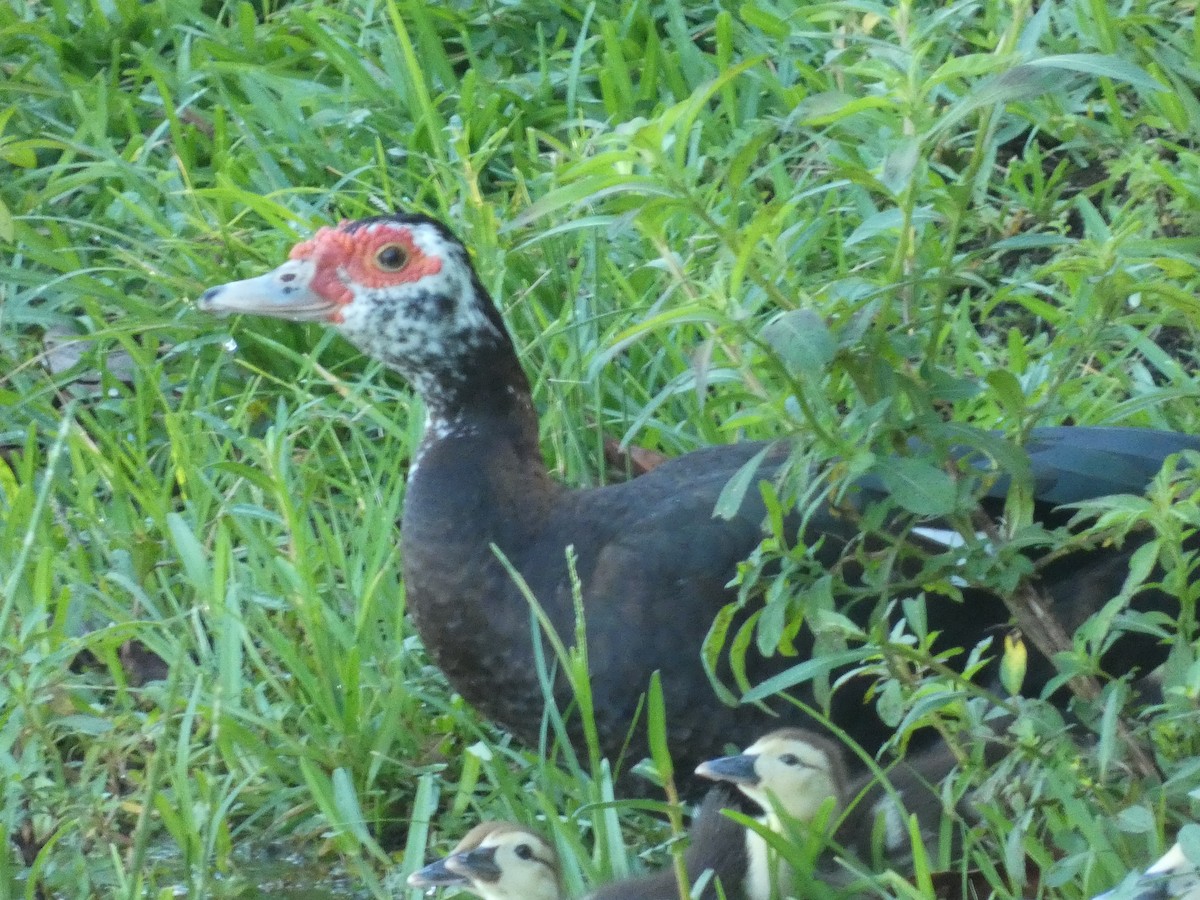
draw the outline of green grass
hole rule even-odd
[[[564,856],[571,890],[638,864],[627,855],[665,840],[664,827],[630,808],[605,805],[605,787],[509,745],[450,695],[405,621],[394,522],[403,504],[403,472],[423,415],[400,382],[317,328],[208,318],[190,306],[204,287],[274,266],[296,238],[329,221],[404,205],[444,217],[472,248],[484,282],[501,302],[533,380],[549,464],[572,484],[601,478],[603,434],[674,454],[714,442],[798,432],[811,459],[846,461],[833,477],[872,468],[901,435],[958,441],[944,420],[1018,435],[1034,424],[1070,422],[1200,430],[1196,353],[1200,281],[1200,105],[1195,98],[1200,45],[1193,2],[927,3],[496,3],[3,0],[0,9],[0,770],[0,834],[30,854],[0,852],[0,894],[145,897],[184,883],[193,896],[256,896],[238,875],[237,849],[283,840],[378,896],[483,815],[543,821]],[[1075,748],[1044,703],[1020,703],[1015,752],[989,786],[1003,794],[967,847],[997,897],[1085,898],[1154,858],[1195,815],[1198,696],[1192,561],[1171,550],[1198,519],[1188,481],[1158,487],[1156,504],[1112,510],[1113,527],[1150,520],[1184,603],[1161,705],[1137,708],[1116,682],[1085,707],[1097,749]],[[863,665],[884,677],[880,700],[900,726],[979,727],[990,704],[927,663],[920,604],[910,603],[907,635],[877,634]],[[777,544],[762,557],[784,561],[752,639],[773,647],[801,606],[821,603],[799,553]],[[1035,534],[1015,499],[995,559],[971,558],[981,580],[1011,578],[1011,548]],[[1118,724],[1154,746],[1164,782],[1131,777]],[[45,332],[65,327],[86,338],[81,364],[48,371]],[[947,505],[936,469],[916,463],[917,504]],[[170,662],[167,678],[141,681],[130,641]],[[1090,672],[1102,627],[1063,660],[1070,672]],[[831,649],[858,643],[834,624],[821,637]],[[132,383],[116,378],[118,353],[132,359]],[[1044,870],[1038,885],[1025,884],[1026,855]]]

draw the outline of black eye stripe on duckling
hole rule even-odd
[[[512,855],[522,862],[529,862],[538,864],[544,867],[557,877],[557,867],[553,859],[545,857],[539,852],[542,848],[526,842],[510,845]],[[500,844],[497,849],[504,845]]]

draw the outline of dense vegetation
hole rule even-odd
[[[1191,0],[907,2],[505,2],[118,0],[5,0],[0,6],[0,586],[0,894],[138,897],[184,885],[192,896],[257,896],[241,854],[279,840],[343,871],[362,894],[378,896],[481,816],[544,820],[565,855],[569,889],[621,872],[667,835],[657,819],[602,804],[607,784],[508,744],[451,696],[405,621],[394,528],[422,415],[406,387],[320,328],[207,318],[190,305],[204,287],[275,265],[293,241],[332,219],[402,206],[444,217],[472,248],[483,279],[504,307],[542,409],[545,455],[569,483],[603,479],[605,435],[672,454],[714,442],[797,433],[812,460],[842,459],[831,479],[868,469],[902,437],[921,433],[934,445],[994,428],[1017,440],[1034,423],[1124,424],[1200,430],[1200,384],[1195,373],[1200,206],[1200,37]],[[1122,682],[1076,681],[1080,721],[1069,732],[1047,704],[1010,699],[1014,752],[997,780],[969,761],[961,783],[990,783],[997,799],[969,842],[967,864],[998,897],[1088,897],[1154,857],[1197,812],[1200,740],[1192,559],[1177,548],[1200,519],[1189,477],[1162,478],[1149,502],[1121,501],[1107,510],[1106,533],[1148,522],[1181,604],[1180,622],[1129,620],[1174,642],[1161,702],[1139,706]],[[879,698],[903,734],[920,724],[970,732],[996,707],[926,658],[917,591],[909,592],[907,633],[853,635],[826,613],[825,639],[883,677]],[[743,578],[767,603],[751,642],[776,647],[802,607],[829,595],[790,547],[769,542]],[[1015,499],[992,554],[956,562],[985,584],[1013,585],[1015,547],[1037,537]],[[967,515],[934,462],[917,460],[902,473],[908,510]],[[1065,673],[1086,677],[1111,623],[1105,620],[1062,655]],[[892,873],[877,882],[890,895],[927,895],[929,863],[910,884]],[[1135,775],[1134,745],[1149,747],[1163,779]],[[760,567],[782,558],[784,576],[759,583]],[[1020,681],[1020,645],[1011,647],[1008,678]]]

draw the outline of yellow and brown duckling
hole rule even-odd
[[[742,793],[762,809],[762,822],[777,833],[786,828],[780,814],[796,823],[813,823],[824,807],[830,811],[820,824],[839,822],[832,842],[875,868],[905,868],[911,863],[913,851],[908,818],[915,815],[922,840],[929,849],[948,810],[940,787],[956,766],[956,756],[943,744],[914,753],[878,775],[872,774],[848,781],[842,747],[828,737],[801,729],[780,729],[762,737],[740,754],[703,763],[696,770],[700,776],[734,783]],[[743,837],[748,865],[746,892],[750,900],[764,900],[772,895],[772,882],[785,885],[792,876],[787,867],[770,861],[772,854],[764,838],[747,828]],[[844,883],[847,874],[831,866],[822,868],[822,879]],[[969,798],[950,811],[964,818],[972,818]]]
[[[840,806],[847,784],[847,771],[841,747],[831,739],[811,731],[797,728],[784,728],[766,734],[737,755],[702,762],[695,771],[703,777],[733,784],[746,796],[762,808],[771,821],[775,821],[775,810],[781,811],[791,818],[803,822],[811,821],[830,798],[834,798],[835,806]]]
[[[460,887],[488,900],[564,900],[559,859],[551,844],[535,831],[514,823],[488,821],[474,827],[447,856],[411,874],[408,885],[421,888]],[[697,900],[745,900],[743,889],[746,864],[742,827],[721,812],[735,801],[731,790],[720,787],[711,790],[695,814],[683,863],[689,879],[688,893]],[[659,871],[602,885],[587,896],[585,900],[676,900],[680,894],[673,865]]]
[[[408,879],[409,886],[426,888],[433,887],[459,886],[486,900],[561,900],[563,895],[557,854],[549,843],[538,833],[524,826],[508,822],[487,821],[479,824],[469,831],[447,856],[411,874]]]
[[[826,821],[833,821],[846,798],[847,774],[841,747],[828,737],[803,729],[785,728],[768,733],[749,746],[743,753],[707,761],[697,766],[696,773],[703,777],[731,783],[763,810],[763,822],[773,831],[780,832],[785,828],[779,813],[796,823],[812,823],[823,810],[827,812]],[[790,883],[791,872],[758,832],[742,827],[738,844],[745,872],[743,890],[748,900],[767,900],[776,894],[776,887]]]

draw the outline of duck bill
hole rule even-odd
[[[701,763],[695,770],[696,775],[714,780],[727,782],[739,785],[756,785],[760,780],[754,768],[758,758],[758,754],[739,754],[741,755],[723,757]]]
[[[451,871],[457,873],[466,879],[491,883],[498,881],[501,876],[501,870],[496,860],[496,847],[481,847],[468,851],[455,854],[446,860],[447,868]]]
[[[425,867],[410,874],[407,880],[409,886],[422,888],[458,885],[464,885],[468,883],[468,879],[464,876],[456,873],[446,867],[449,857],[437,861]]]
[[[290,260],[277,268],[262,275],[213,287],[204,292],[197,302],[197,307],[202,311],[225,315],[237,313],[260,315],[295,321],[330,320],[338,304],[316,292],[313,285],[315,266],[310,259]]]

